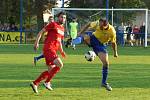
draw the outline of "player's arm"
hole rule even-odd
[[[67,57],[66,56],[65,52],[63,50],[62,44],[60,40],[59,42],[60,46],[59,47],[59,51],[63,58]]]
[[[114,54],[114,57],[118,57],[117,46],[116,42],[112,42],[112,46]]]
[[[42,36],[46,30],[45,29],[44,27],[38,34],[36,38],[36,40],[34,44],[34,50],[36,51],[39,46],[39,42]]]
[[[90,23],[86,24],[78,33],[78,35],[79,35],[83,33],[90,27]]]
[[[111,41],[113,50],[114,56],[114,57],[118,57],[117,47],[116,38],[116,32],[114,28],[112,30],[112,36]]]

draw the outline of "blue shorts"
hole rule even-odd
[[[87,31],[84,33],[90,36],[92,35],[93,31]]]
[[[90,45],[93,49],[93,50],[96,54],[97,56],[99,52],[108,53],[106,47],[106,45],[102,43],[93,35],[91,35],[90,38]]]

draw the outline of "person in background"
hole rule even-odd
[[[124,38],[124,24],[122,22],[121,24],[118,28],[118,35],[119,39],[118,37],[119,41],[119,44],[122,46],[124,46],[125,43]]]
[[[75,16],[69,24],[70,36],[72,40],[72,43],[71,43],[74,50],[76,49],[75,46],[74,42],[73,42],[77,37],[78,27],[77,18],[76,20]]]
[[[16,25],[15,24],[11,24],[10,27],[10,31],[18,31],[18,29]]]
[[[135,37],[135,42],[136,46],[139,46],[140,44],[140,33],[139,35],[140,31],[140,30],[138,26],[136,24],[133,29],[134,39]]]
[[[145,23],[143,21],[142,24],[140,27],[140,36],[141,42],[141,46],[144,46],[145,38]]]
[[[133,37],[132,34],[133,36],[132,32],[132,28],[131,24],[128,24],[127,29],[126,27],[127,35],[127,41],[130,46],[133,46],[132,37]]]

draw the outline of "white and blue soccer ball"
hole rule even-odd
[[[85,53],[85,55],[84,55],[86,60],[89,61],[94,61],[94,60],[96,57],[96,55],[94,51],[87,51],[89,52]]]

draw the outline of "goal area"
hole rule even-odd
[[[123,40],[126,46],[127,40],[127,34],[129,34],[126,29],[129,25],[130,24],[132,28],[132,32],[130,33],[132,37],[130,37],[134,40],[132,41],[136,41],[134,37],[135,33],[134,34],[133,29],[135,26],[138,27],[139,31],[137,34],[139,34],[143,36],[143,38],[139,38],[139,46],[142,46],[147,47],[147,42],[148,30],[150,33],[150,27],[148,27],[148,9],[133,9],[135,8],[127,9],[114,9],[116,8],[108,9],[104,9],[80,8],[52,8],[52,13],[55,17],[60,11],[62,11],[66,12],[67,16],[67,20],[66,27],[67,31],[66,34],[69,34],[68,27],[70,21],[71,23],[72,18],[77,18],[77,23],[78,21],[79,28],[83,27],[87,22],[94,21],[98,20],[100,17],[104,17],[108,18],[109,23],[115,27],[117,33],[118,29],[117,28],[123,24],[124,30]],[[141,33],[140,28],[142,25],[143,23],[145,27],[144,29],[144,33]]]

